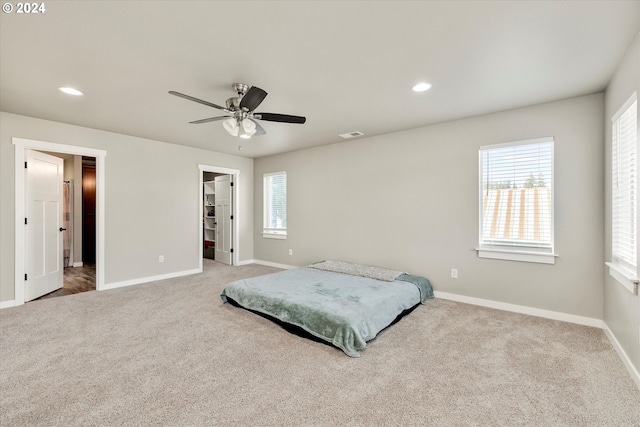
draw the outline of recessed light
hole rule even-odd
[[[251,135],[246,134],[242,134],[241,133],[240,138],[246,139],[250,139],[251,137]]]
[[[362,132],[358,131],[353,131],[355,132],[351,132],[343,134],[339,134],[339,136],[345,139],[353,138],[356,137],[365,135]]]
[[[63,92],[70,95],[79,96],[83,95],[83,92],[71,87],[59,87],[58,89]]]
[[[428,90],[433,86],[430,84],[425,82],[421,82],[413,86],[412,90],[415,92],[423,92]]]

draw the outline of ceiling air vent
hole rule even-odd
[[[361,132],[359,131],[355,131],[353,132],[346,133],[344,134],[340,134],[339,136],[345,139],[353,138],[356,137],[365,135]]]

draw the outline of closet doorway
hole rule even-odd
[[[199,165],[200,175],[200,204],[199,217],[200,237],[199,241],[201,245],[198,252],[202,254],[200,258],[200,268],[204,259],[209,259],[229,265],[237,265],[237,254],[238,248],[237,227],[238,217],[237,200],[239,176],[239,171],[230,169]]]
[[[233,220],[233,179],[232,175],[209,172],[203,172],[203,257],[214,260],[231,266],[233,250],[232,244],[233,230],[232,224]]]

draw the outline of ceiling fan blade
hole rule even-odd
[[[225,111],[225,112],[229,112],[226,108],[194,97],[174,91],[169,91],[168,93],[179,97],[208,106]]]
[[[306,122],[306,118],[301,116],[288,115],[284,114],[270,113],[255,113],[254,118],[262,120],[278,122],[290,123],[303,124]]]
[[[261,127],[259,123],[252,119],[247,119],[254,123],[256,127],[256,131],[254,135],[254,136],[258,136],[266,134],[266,131]]]
[[[267,95],[267,92],[253,85],[246,93],[239,104],[240,108],[245,108],[249,111],[253,111],[256,107],[257,108]]]
[[[233,116],[218,116],[220,117],[215,117],[198,120],[189,122],[191,124],[199,124],[206,123],[214,121],[217,121],[232,117]]]

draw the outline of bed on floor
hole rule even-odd
[[[221,296],[223,303],[231,300],[243,308],[264,314],[285,323],[297,326],[318,338],[339,348],[350,357],[360,357],[359,351],[382,330],[394,322],[399,315],[434,296],[430,282],[425,278],[397,271],[336,261],[324,261],[305,268],[299,268],[232,282],[223,289]]]

